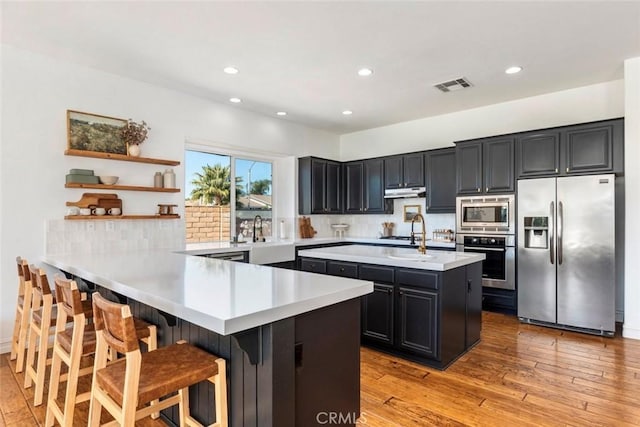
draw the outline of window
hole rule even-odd
[[[186,243],[221,241],[229,241],[241,234],[244,240],[252,240],[254,235],[254,220],[258,219],[255,223],[257,235],[266,238],[272,236],[272,162],[259,159],[242,158],[224,154],[218,154],[193,150],[185,150],[185,193]]]

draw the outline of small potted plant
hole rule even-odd
[[[122,137],[127,146],[129,156],[137,157],[140,156],[140,149],[139,145],[143,143],[147,139],[149,130],[151,129],[144,120],[140,123],[135,122],[131,119],[128,119],[127,124],[122,129]]]

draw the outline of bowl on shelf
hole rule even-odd
[[[100,183],[107,185],[115,185],[119,178],[118,176],[99,176],[99,179]]]

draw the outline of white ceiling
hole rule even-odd
[[[398,2],[2,2],[2,42],[224,103],[233,95],[244,100],[238,107],[274,116],[277,110],[289,112],[284,119],[341,134],[624,77],[623,59],[640,56],[640,2],[559,2]],[[445,94],[432,87],[436,83],[464,76],[474,85],[471,89]],[[511,65],[521,65],[525,70],[518,75],[506,75],[503,70]],[[370,78],[358,77],[357,70],[365,65],[375,71]],[[231,76],[221,71],[227,65],[238,67],[241,73]],[[351,117],[340,114],[345,109],[353,110]]]

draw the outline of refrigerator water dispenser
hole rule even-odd
[[[524,244],[525,248],[542,249],[548,249],[548,236],[548,217],[524,217],[525,240]]]

